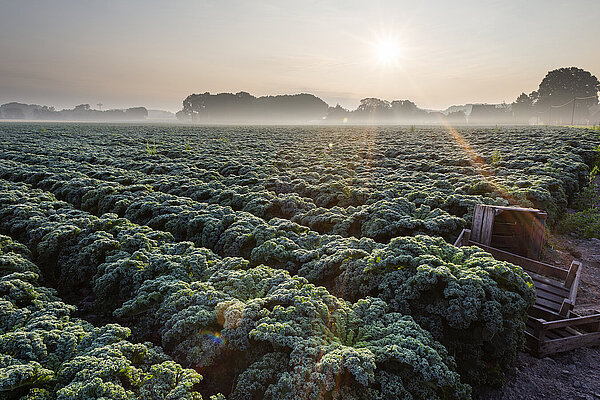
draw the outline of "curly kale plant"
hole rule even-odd
[[[108,398],[113,399],[147,399],[152,398],[198,400],[202,398],[196,389],[203,379],[196,371],[184,368],[172,361],[157,347],[149,343],[133,343],[127,340],[130,330],[115,324],[95,327],[87,322],[69,317],[75,308],[59,301],[53,290],[38,285],[38,268],[23,256],[29,252],[6,236],[0,236],[0,396],[4,399],[76,399]]]

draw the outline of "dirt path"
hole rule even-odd
[[[514,367],[507,375],[506,385],[500,390],[484,390],[473,397],[479,400],[510,400],[521,399],[525,400],[544,399],[580,399],[585,400],[600,399],[600,345],[592,348],[582,348],[540,359],[534,357],[526,353],[521,353]],[[582,280],[579,288],[575,312],[585,315],[600,309],[600,239],[583,240],[571,235],[553,237],[550,242],[553,248],[548,249],[544,255],[545,262],[568,266],[572,260],[579,260],[583,263]]]

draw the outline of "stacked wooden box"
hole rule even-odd
[[[579,316],[573,312],[582,269],[579,262],[573,261],[568,269],[561,268],[539,261],[544,242],[546,213],[537,210],[524,208],[477,205],[475,209],[472,230],[465,229],[455,242],[456,246],[476,245],[490,253],[497,259],[519,265],[532,277],[536,290],[536,303],[529,311],[526,333],[526,345],[529,351],[540,357],[550,354],[569,350],[579,347],[600,344],[600,313],[587,316]]]

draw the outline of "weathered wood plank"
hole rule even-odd
[[[468,242],[470,238],[471,232],[471,230],[467,229],[463,229],[459,235],[454,243],[454,246],[459,247],[465,246],[468,245]]]
[[[511,206],[492,206],[495,208],[499,210],[516,211],[521,211],[530,212],[545,218],[547,217],[547,213],[538,209],[528,208],[523,208]]]
[[[484,209],[483,206],[478,204],[479,205],[475,205],[472,225],[471,240],[479,242],[481,237],[481,233],[483,220]]]
[[[554,331],[546,331],[544,340],[547,340],[545,341],[560,339],[564,337],[558,334]]]
[[[565,331],[568,332],[571,336],[575,336],[584,334],[586,332],[579,331],[573,328],[569,327],[564,327]]]
[[[582,263],[576,262],[580,265],[577,269],[576,275],[570,288],[570,293],[569,300],[574,304],[576,303],[576,299],[579,285],[581,277],[581,272],[582,268],[580,268]]]
[[[493,236],[496,236],[509,235],[513,236],[518,225],[515,223],[509,223],[505,222],[495,221],[494,223],[493,232]]]
[[[535,304],[538,305],[543,306],[554,311],[555,311],[560,314],[563,305],[563,302],[556,302],[541,298],[537,297],[536,298]],[[561,314],[562,315],[566,315],[566,312],[565,314]]]
[[[468,243],[470,239],[471,235],[471,230],[469,229],[467,229],[464,231],[463,240],[464,245],[468,245]]]
[[[541,342],[539,346],[538,354],[542,357],[546,355],[571,350],[576,348],[596,345],[600,344],[600,332],[595,332],[593,333],[583,334],[578,336],[562,338],[549,341]]]
[[[471,239],[468,245],[474,245],[479,247],[493,255],[497,259],[510,262],[514,264],[519,265],[529,272],[531,272],[556,278],[562,281],[566,278],[567,270],[560,268],[531,259],[491,247],[475,241]]]
[[[571,302],[567,299],[565,299],[562,303],[558,312],[561,315],[566,316],[564,317],[568,316],[569,312],[574,308],[574,303]]]
[[[555,303],[562,304],[563,300],[564,301],[568,299],[564,296],[558,295],[549,291],[536,287],[536,294],[537,298],[540,298],[555,302]]]
[[[585,325],[600,322],[600,314],[593,314],[595,315],[576,317],[572,318],[568,318],[552,321],[547,321],[540,323],[547,329],[555,329],[568,326],[571,327],[581,325]]]
[[[490,246],[491,240],[493,229],[494,219],[496,215],[496,210],[493,208],[488,206],[484,208],[484,212],[481,232],[480,241],[481,243]]]
[[[560,320],[565,319],[565,316],[558,314],[558,312],[543,307],[539,305],[535,304],[535,305],[531,307],[528,311],[528,316],[529,314],[530,319],[542,319],[548,321]]]
[[[536,216],[538,217],[534,219],[535,228],[535,232],[532,236],[532,241],[533,241],[531,258],[537,259],[538,261],[541,255],[545,240],[545,231],[546,233],[545,220],[547,218],[540,218],[540,216]]]
[[[490,242],[490,246],[496,248],[513,248],[518,250],[518,237],[515,235],[502,235],[492,234]]]
[[[552,293],[563,298],[568,298],[571,292],[559,282],[557,281],[552,282],[548,283],[547,281],[554,281],[549,279],[545,280],[539,279],[539,275],[533,273],[529,273],[534,283],[536,290],[540,290]]]
[[[565,286],[569,288],[571,287],[575,279],[579,272],[579,270],[582,264],[581,263],[577,261],[573,261],[570,266],[568,270],[567,275],[565,279]]]

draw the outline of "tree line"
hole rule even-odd
[[[65,109],[58,111],[53,107],[42,105],[12,102],[0,105],[0,119],[23,120],[48,120],[79,121],[107,121],[130,120],[144,120],[148,115],[148,110],[144,107],[135,107],[122,110],[120,109],[114,109],[102,111],[91,108],[89,104],[82,104],[77,106],[72,109]]]
[[[522,93],[512,104],[472,104],[451,107],[443,112],[421,109],[411,100],[399,100],[389,101],[372,97],[362,99],[356,110],[349,110],[339,105],[332,107],[316,96],[305,93],[300,94],[256,97],[246,92],[210,94],[209,92],[189,95],[183,102],[183,109],[177,113],[178,120],[207,123],[345,123],[456,124],[472,123],[477,124],[493,123],[498,124],[567,124],[571,123],[584,124],[600,123],[600,108],[598,104],[598,93],[600,89],[600,83],[596,77],[589,72],[576,67],[569,67],[549,71],[540,84],[539,89],[528,94]]]

